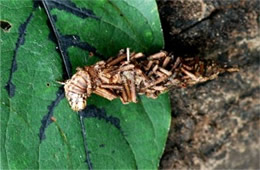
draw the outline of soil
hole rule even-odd
[[[160,169],[260,169],[260,99],[260,6],[260,0],[213,0],[159,0],[157,1],[165,37],[165,49],[169,51],[173,51],[175,55],[183,57],[189,56],[198,56],[202,58],[211,59],[215,60],[222,64],[226,64],[230,66],[238,66],[241,71],[234,73],[225,73],[214,80],[185,89],[174,89],[170,92],[172,108],[172,122],[165,150],[160,163]]]

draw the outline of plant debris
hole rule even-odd
[[[155,54],[146,57],[143,53],[130,52],[129,48],[126,51],[122,49],[115,58],[111,57],[106,61],[100,61],[93,65],[82,68],[77,68],[77,72],[72,77],[64,83],[65,94],[70,104],[71,108],[75,111],[83,110],[87,104],[87,97],[94,93],[107,99],[112,100],[119,97],[123,104],[131,102],[137,103],[137,94],[142,95],[146,95],[147,97],[155,99],[162,93],[167,91],[171,88],[182,88],[215,79],[220,73],[238,71],[238,68],[232,68],[222,67],[211,60],[202,60],[197,57],[187,58],[176,57],[172,54],[165,51],[161,51]]]

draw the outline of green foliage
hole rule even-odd
[[[88,168],[82,135],[80,122],[77,114],[70,109],[68,102],[64,98],[59,102],[58,98],[62,97],[56,80],[63,80],[64,69],[62,60],[59,53],[56,49],[57,45],[51,28],[48,24],[48,18],[44,9],[31,0],[13,1],[0,1],[1,19],[9,22],[12,26],[8,33],[2,30],[0,39],[1,47],[1,147],[1,169],[84,169]],[[55,21],[55,25],[66,47],[65,52],[69,57],[74,73],[76,67],[94,63],[101,58],[95,56],[89,57],[91,49],[104,56],[116,55],[120,49],[128,47],[132,50],[153,53],[163,48],[163,38],[156,4],[154,0],[141,1],[137,0],[117,0],[79,1],[75,0],[59,1],[52,0],[48,2],[50,12]],[[119,99],[110,101],[93,94],[88,100],[88,104],[100,115],[94,115],[84,118],[85,128],[90,160],[94,169],[108,168],[115,169],[151,168],[156,169],[163,151],[170,123],[170,106],[167,94],[164,94],[154,101],[141,95],[137,104],[122,105]],[[45,132],[46,139],[40,141],[39,136],[43,118],[52,110],[56,121],[48,125]],[[9,97],[6,87],[9,81],[16,87],[11,89],[15,94]],[[91,14],[88,18],[85,14]]]

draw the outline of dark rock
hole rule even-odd
[[[173,89],[171,92],[172,114],[172,123],[164,155],[161,160],[160,169],[260,169],[259,161],[260,153],[259,137],[260,121],[260,32],[260,2],[257,0],[231,0],[227,1],[219,0],[192,0],[188,1],[180,0],[168,0],[166,1],[158,0],[158,5],[166,43],[166,49],[173,52],[177,55],[182,57],[189,56],[199,56],[203,58],[213,59],[231,66],[238,65],[241,71],[235,73],[226,73],[211,81],[185,89]]]

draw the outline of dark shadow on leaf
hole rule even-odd
[[[100,18],[96,16],[92,10],[84,8],[78,8],[75,3],[74,3],[69,0],[65,0],[59,1],[61,0],[46,0],[46,3],[50,9],[56,8],[60,10],[63,10],[69,13],[71,13],[79,17],[84,19],[85,18],[92,18],[97,20],[101,19]]]
[[[108,123],[109,123],[115,127],[119,130],[120,130],[121,133],[123,133],[121,128],[120,125],[120,119],[116,117],[112,116],[108,116],[105,111],[104,109],[100,109],[93,105],[89,105],[81,112],[80,112],[84,118],[96,118],[100,120],[102,119],[106,121]]]
[[[15,47],[12,61],[10,71],[9,78],[5,87],[6,91],[7,90],[9,97],[13,97],[15,94],[15,86],[12,81],[13,75],[13,74],[17,69],[17,64],[16,60],[17,52],[21,45],[23,45],[25,41],[26,31],[27,27],[33,16],[33,12],[32,11],[28,17],[27,17],[26,21],[19,26],[19,34],[18,38],[16,42],[16,47]]]
[[[63,87],[60,87],[56,93],[56,99],[53,101],[52,102],[48,107],[48,113],[42,118],[41,123],[42,123],[40,128],[39,133],[40,142],[46,138],[45,133],[45,132],[47,128],[53,121],[54,120],[51,120],[52,115],[53,117],[54,110],[55,108],[64,97],[64,91]]]

